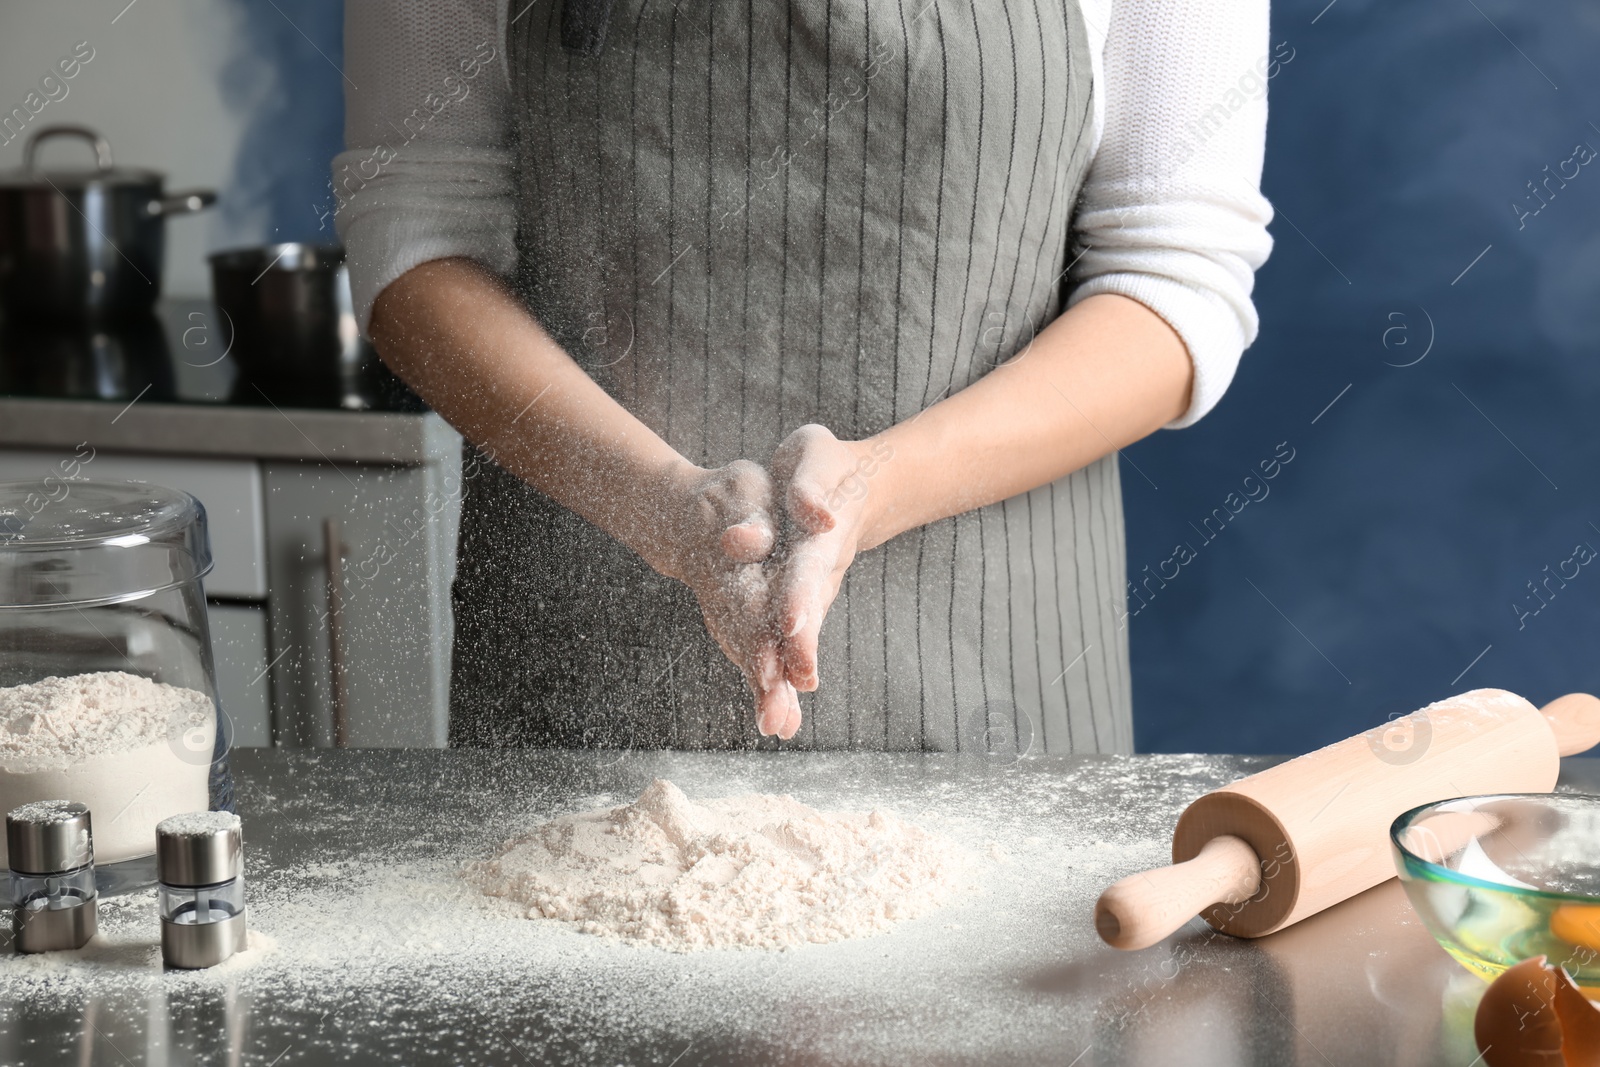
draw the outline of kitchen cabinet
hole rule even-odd
[[[219,703],[225,715],[232,748],[268,747],[272,742],[272,708],[268,661],[267,611],[264,605],[210,602],[207,606],[214,654]]]
[[[341,743],[369,747],[444,746],[446,738],[452,628],[449,599],[460,505],[460,439],[437,415],[190,404],[132,404],[0,397],[0,481],[39,479],[62,470],[61,461],[77,455],[82,478],[148,480],[190,492],[206,506],[215,567],[205,581],[221,703],[234,731],[235,746],[317,747]]]
[[[356,747],[445,746],[452,633],[449,593],[459,512],[459,467],[370,469],[325,464],[264,464],[267,497],[269,571],[273,574],[272,681],[281,743],[293,746],[328,746],[341,731],[343,742]],[[330,601],[330,583],[337,584],[338,596]]]

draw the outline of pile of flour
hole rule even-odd
[[[680,950],[734,946],[779,949],[865,936],[932,911],[969,882],[970,860],[956,847],[889,813],[821,813],[786,796],[753,794],[693,803],[674,784],[657,778],[633,804],[557,818],[504,845],[496,857],[469,866],[465,877],[484,892],[525,906],[528,917],[569,921],[582,930]]]
[[[96,861],[113,862],[154,852],[154,823],[171,815],[208,808],[208,776],[215,734],[215,709],[208,695],[123,672],[96,672],[64,677],[49,677],[37,682],[0,689],[0,814],[30,801],[72,800],[90,807]]]

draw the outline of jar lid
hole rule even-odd
[[[76,481],[49,476],[41,481],[0,483],[0,608],[38,608],[93,605],[128,601],[200,580],[212,567],[204,506],[190,494],[144,482]]]

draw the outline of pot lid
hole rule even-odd
[[[0,173],[0,188],[52,188],[62,192],[81,189],[89,185],[152,186],[159,190],[165,177],[161,172],[146,169],[114,166],[110,143],[96,131],[87,127],[70,125],[57,125],[40,129],[32,135],[25,146],[22,168]],[[93,164],[53,168],[40,167],[38,163],[39,148],[46,140],[59,138],[74,138],[86,142],[93,150]]]

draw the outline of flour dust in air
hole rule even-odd
[[[821,813],[787,796],[751,794],[692,803],[674,784],[658,778],[633,803],[554,819],[505,844],[493,858],[469,865],[465,877],[485,893],[523,906],[528,917],[571,922],[583,931],[681,951],[721,947],[781,949],[871,935],[934,910],[971,882],[971,861],[960,848],[883,810],[866,813]]]

